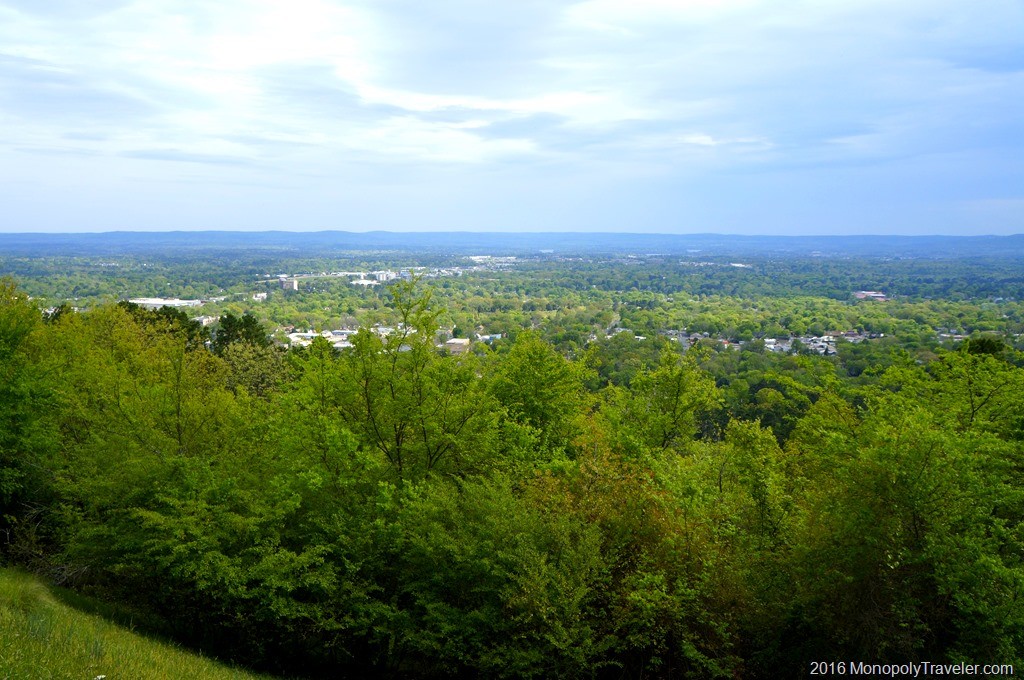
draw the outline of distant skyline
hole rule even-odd
[[[1024,232],[1024,1],[900,0],[619,0],[476,2],[469,0],[336,2],[329,0],[0,0],[0,232],[86,232],[124,230],[566,231],[779,234],[1008,234]]]

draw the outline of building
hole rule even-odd
[[[451,354],[456,355],[462,354],[468,351],[470,344],[470,340],[467,338],[451,338],[444,343],[444,348],[448,350]]]
[[[863,290],[859,291],[855,291],[853,294],[855,298],[860,300],[867,299],[881,301],[887,300],[886,296],[883,292],[875,291],[868,291]]]
[[[182,308],[197,307],[202,306],[203,300],[185,300],[173,298],[168,299],[164,298],[131,298],[129,302],[151,310],[158,309],[162,307]]]

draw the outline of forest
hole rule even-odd
[[[361,253],[344,262],[248,253],[217,259],[89,256],[5,259],[0,295],[0,560],[121,608],[153,631],[213,655],[285,677],[379,677],[802,678],[814,661],[1024,663],[1024,367],[1020,262],[997,260],[906,260],[749,257],[743,268],[703,254],[699,266],[679,257],[523,258],[515,267],[465,271],[451,277],[406,277],[363,290],[343,280],[310,279],[297,291],[281,290],[271,273],[355,268],[466,265],[459,256]],[[222,298],[203,307],[217,322],[205,327],[182,309],[143,309],[126,298],[157,294]],[[859,342],[835,340],[834,351],[771,351],[769,339],[855,331]],[[346,350],[319,336],[305,347],[282,344],[283,327],[356,329]],[[465,353],[437,347],[451,336],[473,339]],[[886,302],[852,300],[855,290],[883,290]]]

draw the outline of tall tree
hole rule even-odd
[[[604,418],[610,425],[621,452],[682,450],[697,435],[699,419],[719,405],[722,397],[712,378],[701,370],[691,354],[684,355],[666,349],[656,370],[639,372],[633,380],[630,388],[610,387],[605,390],[606,404],[602,412]]]
[[[213,338],[212,347],[215,353],[222,354],[232,344],[241,342],[260,347],[270,346],[271,341],[266,330],[256,317],[249,312],[245,312],[240,318],[229,312],[221,316]]]
[[[505,408],[510,418],[541,432],[541,443],[548,448],[569,449],[581,429],[581,419],[585,398],[583,377],[586,370],[581,365],[569,361],[532,331],[519,334],[507,356],[502,356],[490,380],[489,390]]]
[[[789,631],[802,639],[793,653],[842,655],[893,661],[920,658],[971,658],[1019,654],[1024,627],[1024,616],[1014,599],[1024,586],[1020,506],[1006,503],[1018,495],[1009,481],[1018,446],[989,431],[961,428],[967,409],[951,415],[933,398],[946,388],[914,368],[894,369],[883,386],[865,393],[861,415],[822,398],[796,428],[791,444],[805,475],[806,520],[795,540],[793,582],[798,585],[791,623],[802,622],[803,628]],[[959,375],[947,378],[957,384]]]
[[[477,360],[474,355],[442,356],[435,346],[436,312],[430,308],[430,294],[418,294],[414,282],[400,282],[392,286],[393,305],[400,321],[394,329],[378,332],[364,328],[353,338],[353,348],[341,357],[342,384],[340,413],[346,425],[367,446],[377,449],[387,458],[401,479],[416,479],[440,470],[451,472],[468,471],[490,454],[496,434],[495,409],[479,383]]]
[[[40,312],[24,293],[18,290],[13,281],[7,278],[0,278],[0,530],[9,531],[24,512],[23,504],[27,499],[27,479],[32,467],[27,459],[26,440],[30,424],[39,415],[34,402],[40,397],[31,377],[31,363],[27,353],[29,338],[41,321]]]

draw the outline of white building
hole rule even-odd
[[[148,309],[158,309],[165,306],[176,308],[181,308],[198,307],[203,304],[203,300],[185,300],[173,298],[133,298],[128,301]]]

